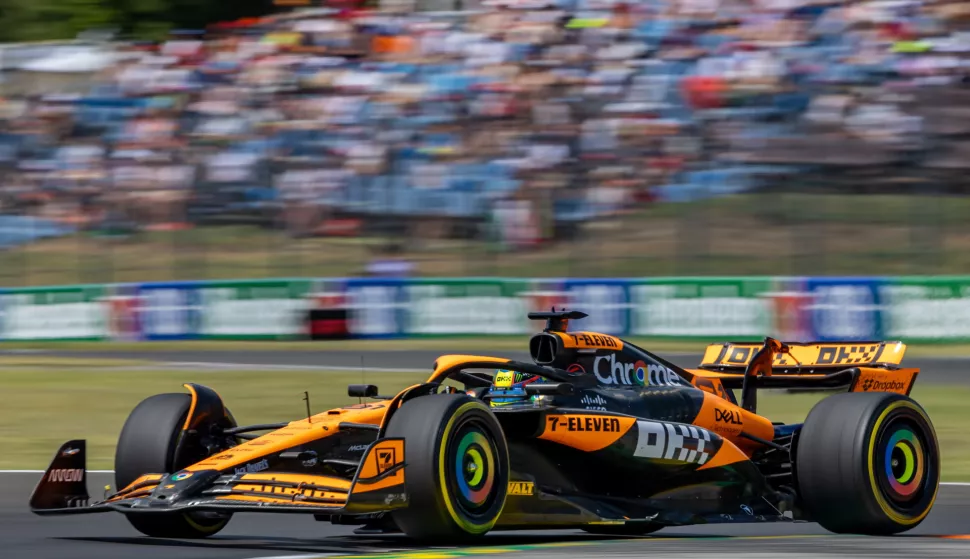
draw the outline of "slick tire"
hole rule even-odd
[[[918,525],[930,511],[937,495],[940,473],[939,445],[931,421],[922,407],[908,397],[890,393],[846,393],[831,396],[818,403],[808,415],[797,441],[795,463],[795,474],[800,495],[811,518],[831,532],[873,535],[888,535],[907,531]]]
[[[142,475],[148,473],[174,473],[189,465],[179,463],[175,456],[176,445],[191,404],[190,394],[170,393],[156,395],[143,400],[130,414],[123,428],[118,442],[115,459],[115,469],[116,487],[120,490]],[[188,513],[152,514],[129,514],[125,515],[135,529],[148,536],[170,538],[200,538],[213,535],[225,527],[231,516],[227,514]]]
[[[465,394],[421,396],[407,402],[391,417],[386,433],[386,437],[401,437],[405,439],[405,485],[410,500],[408,507],[394,511],[391,516],[399,528],[409,537],[418,541],[449,542],[459,543],[476,540],[493,528],[505,505],[510,471],[508,447],[501,426],[486,404]]]

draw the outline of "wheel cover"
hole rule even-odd
[[[495,487],[496,473],[496,446],[488,429],[477,418],[469,418],[457,426],[448,449],[452,467],[446,477],[451,485],[458,505],[464,514],[473,518],[488,513],[496,497]]]
[[[926,460],[924,447],[918,435],[912,431],[910,427],[905,425],[900,425],[896,431],[891,434],[883,445],[885,449],[883,460],[885,479],[889,489],[888,493],[898,500],[906,501],[915,496],[925,476]]]
[[[932,507],[938,487],[938,462],[935,439],[929,421],[918,407],[903,400],[892,404],[883,412],[875,424],[870,444],[869,473],[876,499],[885,514],[899,524],[912,525],[922,520]]]
[[[456,528],[468,535],[481,535],[492,529],[501,514],[505,504],[509,465],[502,432],[489,411],[480,401],[470,401],[458,407],[444,427],[438,447],[438,478],[441,500]]]

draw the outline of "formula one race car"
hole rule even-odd
[[[358,533],[402,532],[416,540],[464,542],[496,529],[565,528],[610,534],[645,534],[667,526],[704,523],[812,520],[837,533],[890,534],[912,529],[926,517],[936,498],[940,473],[939,446],[927,413],[908,396],[919,370],[898,367],[906,347],[900,343],[874,342],[786,344],[767,337],[763,344],[727,343],[708,346],[699,370],[685,370],[622,339],[602,334],[568,331],[568,320],[586,317],[583,312],[552,311],[528,315],[548,323],[529,343],[534,364],[493,357],[450,355],[439,357],[428,380],[390,396],[379,396],[375,385],[350,385],[348,394],[371,401],[309,415],[288,423],[240,427],[214,390],[187,383],[188,394],[163,394],[147,398],[133,410],[120,435],[115,462],[118,492],[90,505],[86,484],[84,440],[62,445],[30,499],[32,511],[44,515],[120,511],[143,534],[162,537],[203,537],[219,532],[236,512],[281,512],[313,514],[317,520],[359,525]],[[847,388],[847,392],[824,397],[801,424],[779,424],[757,414],[758,389]]]

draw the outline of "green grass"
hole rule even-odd
[[[346,396],[346,384],[364,382],[379,385],[382,393],[391,393],[426,378],[426,374],[367,373],[365,378],[357,371],[320,373],[305,371],[174,371],[118,368],[21,366],[3,368],[0,373],[4,405],[0,413],[0,469],[46,469],[54,451],[64,441],[74,438],[88,439],[89,469],[111,469],[116,440],[127,415],[140,400],[156,393],[183,391],[182,382],[196,382],[212,387],[221,394],[241,423],[261,423],[298,419],[305,413],[302,391],[309,390],[314,413],[357,401]],[[913,396],[925,406],[935,424],[943,451],[943,478],[950,481],[970,480],[970,434],[965,427],[967,404],[970,399],[970,387],[959,386],[917,385]],[[766,392],[760,396],[760,412],[775,421],[801,422],[813,404],[824,395]]]
[[[45,469],[58,446],[68,439],[79,438],[88,440],[88,467],[92,469],[111,469],[113,460],[114,445],[127,416],[137,403],[150,395],[167,392],[184,392],[183,382],[196,382],[211,387],[221,394],[239,421],[247,423],[266,423],[298,419],[305,414],[304,391],[309,391],[313,413],[357,401],[346,396],[346,385],[362,381],[361,372],[338,373],[233,371],[104,370],[36,368],[5,368],[0,374],[4,405],[0,415],[0,469]],[[395,392],[411,384],[425,380],[428,374],[367,373],[366,382],[380,386],[382,392]]]
[[[746,194],[690,203],[652,205],[584,224],[573,240],[520,251],[501,252],[487,242],[445,239],[444,228],[424,221],[402,236],[382,237],[293,239],[278,231],[240,225],[208,226],[191,230],[145,232],[126,239],[108,239],[87,234],[44,240],[0,253],[0,286],[281,277],[343,277],[363,274],[370,260],[384,257],[381,250],[394,242],[398,256],[414,263],[418,276],[611,277],[681,275],[784,275],[966,273],[970,268],[970,197],[776,192],[772,194]]]

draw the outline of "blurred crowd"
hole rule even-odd
[[[899,178],[901,168],[931,170],[939,180],[962,173],[970,120],[964,90],[970,35],[963,30],[970,3],[953,1],[697,0],[610,1],[489,1],[461,12],[318,10],[213,25],[203,33],[181,33],[162,43],[123,43],[103,52],[106,62],[92,65],[90,85],[69,94],[9,95],[0,106],[0,214],[37,216],[74,227],[119,230],[186,227],[213,222],[253,222],[286,229],[292,235],[357,235],[372,227],[404,228],[433,236],[497,235],[512,247],[574,232],[576,224],[661,201],[686,201],[786,183],[793,177],[830,177],[858,167]],[[21,74],[83,72],[66,61]]]

